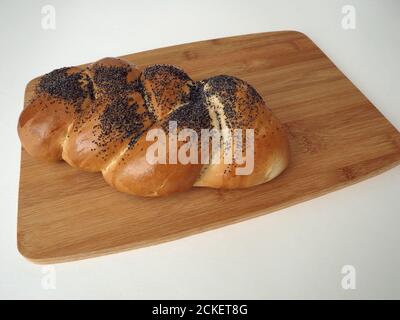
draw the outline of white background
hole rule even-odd
[[[0,142],[2,174],[0,180],[0,298],[256,298],[400,298],[400,203],[399,198],[400,167],[340,191],[255,219],[168,243],[119,254],[70,263],[56,265],[56,289],[45,290],[42,286],[43,267],[27,262],[18,252],[16,246],[16,228],[20,157],[20,145],[16,132],[17,118],[22,108],[24,87],[30,79],[58,67],[89,62],[105,56],[116,56],[176,44],[226,36],[278,30],[297,30],[306,33],[360,89],[399,130],[400,126],[400,1],[205,1],[53,1],[0,1]],[[56,8],[56,30],[42,30],[41,25],[41,7],[48,3]],[[341,267],[348,264],[356,267],[356,290],[344,290],[341,286]],[[342,5],[352,4],[356,9],[356,30],[344,30],[341,25]]]

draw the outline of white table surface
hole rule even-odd
[[[56,265],[49,270],[27,261],[16,250],[17,199],[19,182],[20,146],[16,131],[17,119],[22,107],[24,87],[31,78],[61,66],[85,63],[106,56],[115,56],[182,43],[234,35],[280,30],[297,30],[306,33],[358,87],[399,130],[400,126],[400,1],[215,1],[127,1],[29,1],[1,0],[0,5],[0,122],[1,150],[0,165],[3,170],[0,181],[0,298],[129,298],[138,299],[161,298],[252,298],[400,298],[400,204],[399,197],[400,167],[350,187],[301,204],[244,222],[152,247],[87,260]],[[48,3],[56,8],[56,30],[44,30],[41,26],[41,7]],[[356,271],[356,290],[344,290],[341,285],[343,265],[353,265]],[[342,29],[342,6],[352,4],[356,10],[356,30]],[[55,289],[42,285],[51,273]]]

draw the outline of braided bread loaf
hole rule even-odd
[[[35,89],[34,96],[20,115],[18,126],[18,133],[23,146],[30,155],[47,160],[64,160],[72,166],[89,171],[101,171],[106,181],[120,191],[143,196],[160,196],[189,189],[193,186],[220,188],[245,188],[272,180],[287,167],[289,155],[287,139],[280,123],[272,114],[254,88],[242,80],[227,76],[217,76],[195,83],[182,69],[169,65],[151,65],[141,71],[133,65],[120,59],[105,58],[85,68],[75,67],[57,69],[41,77]],[[164,130],[175,121],[177,134],[188,128],[198,133],[203,129],[233,130],[238,129],[254,129],[253,143],[254,159],[253,170],[248,175],[238,175],[234,170],[238,163],[223,161],[224,155],[232,153],[233,145],[227,142],[226,131],[218,139],[220,151],[216,157],[210,156],[208,163],[199,160],[208,150],[195,146],[194,158],[200,161],[185,162],[151,163],[145,155],[154,142],[148,140],[150,130]],[[167,132],[165,146],[167,160],[171,158],[171,132]],[[185,139],[175,143],[178,150],[187,143]]]

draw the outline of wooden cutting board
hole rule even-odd
[[[140,198],[118,192],[107,185],[100,174],[79,171],[63,163],[48,163],[36,160],[22,150],[18,222],[18,248],[22,255],[38,263],[51,263],[86,258],[155,244],[179,238],[265,214],[321,195],[352,184],[387,170],[400,163],[400,134],[309,38],[300,32],[285,31],[240,36],[185,44],[128,55],[122,57],[141,66],[156,63],[167,63],[181,66],[193,79],[198,80],[214,75],[227,74],[241,78],[252,84],[265,99],[267,104],[286,126],[290,140],[291,152],[291,164],[283,174],[271,182],[257,187],[231,191],[195,188],[188,192],[161,198]],[[25,101],[30,99],[34,81],[27,85]]]

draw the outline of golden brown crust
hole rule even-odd
[[[202,166],[201,164],[182,164],[178,161],[175,163],[161,163],[151,164],[146,156],[146,153],[153,142],[146,139],[146,133],[137,142],[134,147],[126,150],[121,157],[120,157],[105,170],[103,172],[103,176],[107,182],[118,190],[136,195],[147,196],[162,196],[177,192],[189,190],[193,185],[200,173]],[[165,147],[166,149],[166,159],[169,159],[169,137],[167,134]],[[154,130],[163,128],[158,122],[150,128]],[[179,141],[177,144],[178,148],[184,143]]]
[[[150,106],[157,119],[162,119],[173,110],[184,103],[188,102],[190,98],[190,90],[194,83],[184,71],[174,66],[159,64],[152,65],[144,69],[141,76],[141,80]]]
[[[121,59],[105,58],[84,69],[77,67],[58,69],[42,77],[35,91],[34,97],[21,114],[18,125],[18,133],[23,146],[33,156],[49,160],[64,160],[73,166],[90,171],[101,171],[106,181],[120,191],[143,196],[160,196],[187,190],[194,186],[221,188],[245,188],[271,180],[278,175],[287,167],[289,160],[289,149],[285,130],[252,86],[239,79],[227,76],[217,76],[195,83],[181,69],[167,65],[151,65],[140,71],[137,67]],[[246,164],[226,163],[223,151],[219,157],[220,163],[201,164],[201,145],[197,146],[197,163],[150,163],[147,152],[153,145],[154,141],[148,141],[147,136],[150,129],[163,130],[166,134],[166,158],[169,159],[169,138],[168,127],[171,122],[177,123],[177,133],[190,128],[200,138],[202,129],[217,129],[223,132],[220,138],[220,148],[229,155],[234,153],[234,146],[229,144],[227,132],[233,135],[236,129],[242,130],[242,135],[246,136],[245,129],[252,129],[254,134],[254,169],[247,174],[238,174],[237,169],[243,168]],[[246,144],[251,140],[247,135],[241,156],[247,160],[249,149]],[[186,143],[178,141],[177,149]]]
[[[209,164],[194,185],[218,188],[244,188],[260,184],[269,181],[278,175],[287,167],[289,159],[289,148],[286,133],[278,120],[266,106],[264,101],[250,85],[240,79],[224,76],[216,76],[203,82],[209,108],[218,119],[219,125],[234,135],[233,129],[254,129],[254,170],[249,174],[237,175],[237,168],[243,168],[245,164],[226,163],[223,152],[220,156],[219,164]],[[232,145],[222,142],[222,147],[229,155],[235,153]],[[243,148],[242,156],[246,157],[246,148]],[[242,138],[245,142],[245,132],[242,131]]]
[[[224,164],[221,156],[220,164],[210,164],[204,172],[194,184],[196,186],[231,189],[240,188],[245,188],[261,184],[269,181],[277,176],[288,166],[289,160],[289,151],[287,138],[283,127],[274,116],[271,116],[266,127],[261,127],[254,139],[254,171],[248,175],[236,175],[235,169],[244,165],[238,166],[230,164]]]
[[[100,171],[129,144],[131,137],[139,133],[153,122],[150,116],[141,93],[136,84],[140,71],[133,65],[118,59],[105,58],[89,66],[86,72],[90,75],[95,93],[95,97],[90,107],[83,111],[72,124],[64,144],[62,157],[66,162],[75,167],[90,171]]]
[[[85,83],[82,75],[83,69],[76,67],[55,70],[61,72],[54,72],[52,76],[42,77],[43,80],[38,86],[35,91],[35,95],[28,105],[22,112],[19,118],[18,127],[18,133],[22,144],[28,153],[33,156],[47,160],[61,160],[62,149],[62,145],[67,133],[69,125],[74,121],[77,115],[76,109],[86,108],[88,98],[84,96],[85,92],[84,89],[73,99],[65,99],[59,96],[60,90],[64,90],[63,86],[69,88],[71,87],[71,83],[82,82],[78,87],[84,87]],[[58,89],[56,82],[63,82]]]

